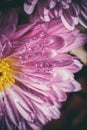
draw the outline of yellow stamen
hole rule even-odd
[[[12,73],[13,75],[13,70],[10,65],[8,61],[6,60],[8,59],[3,58],[5,59],[0,59],[0,91],[3,91],[5,89],[3,88],[8,88],[9,87],[13,84],[15,83],[15,78],[14,80]]]

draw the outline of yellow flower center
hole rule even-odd
[[[0,59],[0,91],[3,91],[5,89],[3,88],[8,88],[9,87],[13,84],[15,83],[15,79],[13,77],[13,70],[10,65],[9,63],[11,62],[8,62],[8,60],[4,58],[5,59]]]

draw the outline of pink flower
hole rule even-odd
[[[86,3],[87,3],[85,0],[80,0],[80,1],[78,0],[73,2],[72,0],[45,0],[47,1],[41,0],[26,0],[28,1],[24,3],[24,9],[26,13],[30,15],[30,19],[32,17],[37,17],[41,19],[43,21],[47,22],[51,20],[52,19],[56,19],[54,18],[58,19],[60,17],[62,21],[65,26],[66,27],[70,30],[73,30],[78,23],[79,23],[84,26],[83,27],[87,28],[87,7]],[[33,14],[33,15],[30,14],[34,13]]]
[[[0,50],[1,48],[0,57],[0,125],[0,129],[7,130],[27,130],[31,129],[37,130],[41,129],[44,124],[53,119],[56,119],[60,117],[60,110],[62,102],[66,101],[67,97],[67,93],[72,92],[79,91],[81,88],[80,84],[74,79],[74,73],[78,72],[83,66],[77,58],[66,53],[73,49],[77,48],[84,44],[87,40],[87,36],[81,33],[77,30],[70,31],[65,28],[60,19],[56,20],[58,21],[54,20],[48,23],[33,23],[30,25],[23,25],[17,28],[13,35],[9,36],[6,40],[6,37],[7,32],[2,34],[2,29],[0,35],[2,39],[0,41]]]
[[[81,12],[79,17],[79,21],[82,26],[87,29],[87,0],[80,0],[82,1],[77,0],[77,1],[79,4],[80,8]],[[79,2],[80,2],[81,3],[79,3]]]

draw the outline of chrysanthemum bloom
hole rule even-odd
[[[79,47],[85,43],[87,39],[87,37],[85,34],[81,34],[78,30],[71,31],[67,30],[61,22],[61,20],[53,21],[46,23],[32,23],[32,25],[23,25],[19,27],[15,33],[12,29],[11,32],[7,37],[7,32],[4,33],[3,30],[0,30],[0,130],[27,130],[32,129],[37,130],[41,129],[43,125],[52,119],[56,119],[60,117],[60,113],[61,103],[67,99],[67,93],[72,92],[79,91],[81,88],[80,84],[74,79],[74,73],[78,72],[82,67],[82,65],[76,57],[72,56],[66,53],[73,49]]]
[[[87,0],[79,0],[81,1],[77,0],[78,3],[80,7],[80,12],[79,21],[82,26],[83,24],[83,27],[87,29]]]
[[[77,25],[79,23],[83,25],[86,29],[87,27],[87,5],[85,1],[86,0],[81,0],[76,3],[76,1],[73,2],[73,0],[45,0],[47,1],[43,0],[27,0],[24,4],[24,9],[26,13],[30,15],[31,14],[33,13],[34,17],[39,16],[40,19],[46,22],[50,21],[52,19],[61,17],[61,19],[63,23],[68,29],[73,30],[76,24]]]

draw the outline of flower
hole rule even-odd
[[[47,22],[51,20],[52,19],[58,18],[60,17],[62,21],[65,26],[66,27],[70,30],[73,30],[78,23],[79,23],[84,26],[83,27],[87,28],[87,20],[86,13],[87,15],[86,11],[87,12],[86,6],[87,7],[85,0],[75,1],[74,2],[71,0],[47,0],[46,2],[43,0],[26,0],[28,1],[24,3],[24,8],[25,12],[31,16],[32,17],[36,17],[36,16],[40,18],[43,21]],[[33,14],[33,15],[30,14],[34,13]]]
[[[79,4],[80,8],[81,12],[79,17],[79,21],[82,26],[87,29],[87,0],[79,0],[81,1],[78,0],[77,1]],[[79,2],[80,2],[81,3],[79,3]]]
[[[17,28],[14,33],[9,33],[12,34],[8,36],[6,40],[6,32],[2,34],[2,29],[0,32],[1,39],[0,40],[0,50],[1,48],[0,55],[0,125],[0,129],[5,130],[28,130],[30,129],[37,130],[41,129],[44,124],[53,119],[56,119],[60,117],[60,113],[61,103],[67,99],[67,93],[72,92],[78,91],[81,89],[81,85],[74,79],[74,73],[78,72],[82,68],[82,64],[80,62],[77,57],[68,54],[71,49],[77,48],[84,44],[87,40],[87,36],[85,34],[81,34],[77,29],[70,31],[64,27],[60,19],[54,20],[48,23],[32,23],[31,25],[25,24],[27,25],[22,25]],[[8,52],[5,51],[8,50]]]

